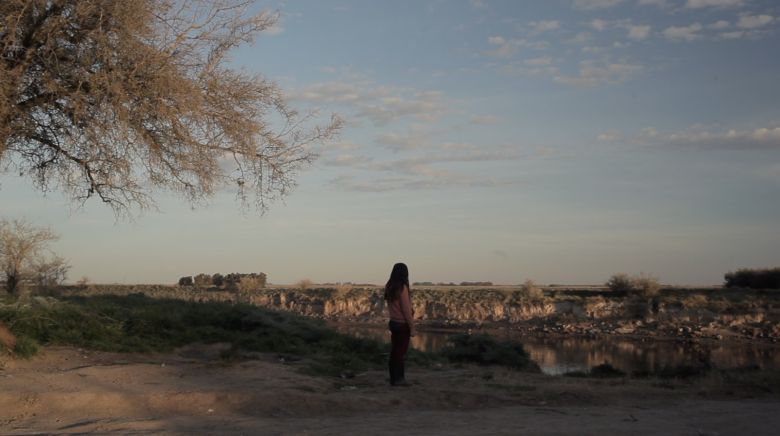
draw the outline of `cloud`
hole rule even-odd
[[[447,111],[447,104],[441,92],[431,90],[423,91],[410,88],[379,86],[364,80],[347,81],[334,81],[314,84],[298,89],[294,89],[288,92],[290,99],[315,103],[340,104],[353,108],[356,112],[354,117],[370,119],[375,125],[385,125],[400,118],[409,117],[419,121],[431,122],[436,120]]]
[[[606,29],[608,25],[608,22],[604,20],[600,19],[595,19],[591,21],[590,26],[594,29],[598,31],[602,31]]]
[[[357,156],[350,154],[343,154],[332,158],[326,159],[323,161],[325,165],[339,167],[354,166],[367,163],[371,161],[370,157],[361,156]]]
[[[290,100],[301,100],[313,102],[330,103],[354,103],[360,101],[364,101],[372,96],[366,94],[365,90],[361,90],[356,84],[343,82],[334,81],[314,84],[300,90],[294,90],[289,93]]]
[[[600,64],[590,60],[580,62],[578,74],[574,76],[564,75],[560,75],[553,78],[556,82],[568,85],[581,86],[594,86],[606,83],[619,83],[624,81],[637,74],[641,73],[644,69],[641,65],[622,62]]]
[[[620,132],[614,130],[610,130],[600,134],[597,136],[597,140],[604,142],[610,142],[615,141],[621,138],[621,136]]]
[[[330,185],[340,190],[358,192],[375,193],[395,191],[408,191],[438,189],[488,188],[518,185],[520,181],[516,179],[504,178],[479,177],[462,174],[450,174],[446,176],[424,178],[403,176],[399,177],[379,177],[359,179],[352,175],[341,175],[331,181]]]
[[[527,63],[541,63],[545,61],[545,58],[526,59],[522,64],[516,62],[499,67],[499,72],[510,75],[533,77],[555,77],[560,75],[560,69],[554,65],[535,65]]]
[[[358,149],[362,147],[360,144],[348,141],[338,141],[340,142],[327,143],[325,146],[326,149],[331,150],[340,150],[345,151],[350,150],[354,150]]]
[[[723,20],[719,20],[715,22],[707,26],[707,27],[711,29],[722,30],[730,27],[730,23],[727,21]]]
[[[747,33],[743,31],[733,31],[731,32],[724,32],[720,34],[720,37],[724,39],[739,39],[745,37]]]
[[[541,21],[535,21],[530,23],[532,33],[537,34],[550,31],[556,30],[560,28],[560,21],[544,20]]]
[[[536,57],[538,58],[533,58],[524,60],[524,64],[526,65],[533,66],[547,66],[552,64],[554,60],[550,57]]]
[[[429,134],[418,129],[411,128],[404,134],[400,134],[392,132],[382,134],[377,137],[376,142],[394,151],[401,151],[417,149],[425,147],[429,145]]]
[[[637,4],[641,6],[654,6],[660,8],[664,8],[668,6],[668,0],[639,0]]]
[[[698,32],[702,30],[701,24],[697,23],[690,24],[692,25],[679,27],[674,26],[666,28],[662,33],[667,40],[678,41],[684,40],[689,42],[701,38],[701,36]]]
[[[623,0],[574,0],[573,5],[575,9],[584,10],[590,10],[608,8],[621,4]]]
[[[759,149],[780,149],[780,127],[764,127],[747,130],[732,129],[724,131],[697,127],[693,127],[685,131],[668,133],[661,133],[654,129],[650,128],[643,129],[638,135],[632,138],[632,142],[640,145],[651,146],[659,145],[670,147],[681,147],[699,149],[734,149],[738,150]]]
[[[395,95],[383,98],[377,103],[372,103],[364,105],[356,116],[369,118],[377,125],[384,125],[396,119],[403,117],[412,117],[420,121],[436,121],[446,110],[445,104],[442,100],[442,93],[438,91],[422,91],[406,97]]]
[[[742,14],[736,24],[738,28],[745,29],[753,29],[757,28],[762,27],[771,23],[774,21],[774,17],[764,14],[758,15]]]
[[[745,0],[687,0],[686,4],[686,8],[693,9],[709,7],[731,7],[742,6],[745,2]]]
[[[628,37],[635,40],[643,40],[647,38],[650,34],[651,30],[651,26],[647,25],[628,25]]]
[[[501,118],[491,115],[475,115],[470,117],[469,122],[474,125],[490,125],[497,124],[501,122]]]
[[[588,32],[580,32],[577,34],[572,38],[567,40],[566,42],[574,44],[584,44],[591,40],[592,38],[592,34]]]
[[[487,2],[484,0],[470,0],[470,4],[475,8],[483,8],[487,7]]]
[[[492,36],[488,38],[488,43],[496,48],[487,52],[488,55],[495,57],[507,58],[511,57],[521,48],[528,45],[528,41],[521,39],[506,39],[501,36]]]

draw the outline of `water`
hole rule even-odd
[[[585,338],[542,338],[522,336],[515,332],[497,331],[485,331],[500,339],[508,339],[522,343],[527,352],[546,374],[557,375],[574,371],[586,371],[595,366],[606,363],[627,373],[638,371],[657,371],[665,367],[708,364],[715,368],[737,368],[757,366],[763,369],[780,369],[780,346],[763,343],[739,343],[729,342],[693,343],[668,340],[649,340],[641,341],[616,338],[589,339]],[[424,351],[438,351],[446,345],[450,336],[463,333],[463,331],[420,331],[411,341],[411,347]],[[389,342],[391,336],[385,328],[376,326],[335,324],[338,330],[351,335]]]

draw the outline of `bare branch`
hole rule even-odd
[[[96,195],[119,215],[155,206],[151,193],[161,188],[177,192],[193,203],[203,201],[223,186],[235,186],[244,205],[252,201],[264,212],[268,202],[284,196],[295,186],[295,175],[315,158],[310,145],[332,139],[342,126],[336,117],[323,127],[311,126],[314,118],[289,109],[279,88],[264,78],[225,68],[229,52],[241,44],[251,43],[258,34],[278,21],[277,13],[248,14],[252,2],[225,0],[2,0],[0,8],[0,167],[11,166],[32,178],[40,189],[59,189],[80,203]],[[237,171],[224,170],[219,163],[228,156],[236,161]],[[281,119],[281,125],[274,129],[269,119]]]

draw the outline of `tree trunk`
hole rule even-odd
[[[8,293],[12,295],[16,295],[18,288],[19,280],[18,273],[13,274],[6,274],[6,289]]]

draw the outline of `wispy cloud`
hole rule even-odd
[[[574,0],[573,5],[575,9],[585,10],[589,10],[609,8],[620,4],[624,0]]]
[[[553,78],[556,82],[568,85],[581,86],[594,86],[607,83],[620,83],[642,72],[645,68],[641,65],[625,62],[616,62],[612,63],[604,62],[600,63],[592,60],[585,60],[580,62],[578,74],[574,75],[567,75],[563,74]]]
[[[488,38],[488,43],[495,48],[487,52],[488,55],[495,57],[508,58],[513,56],[514,54],[528,43],[525,39],[516,39],[512,38],[508,39],[501,36],[492,36]]]
[[[669,1],[667,0],[639,0],[637,4],[641,6],[654,6],[660,8],[665,8],[669,6]]]
[[[710,7],[720,8],[741,6],[745,4],[745,0],[687,0],[685,7],[691,9],[696,9]]]
[[[699,23],[694,23],[687,26],[672,26],[664,29],[662,33],[665,38],[674,41],[686,41],[690,42],[701,38],[703,36],[699,33],[704,27]]]
[[[359,156],[351,154],[343,154],[330,158],[325,159],[323,163],[328,166],[343,167],[352,167],[370,162],[371,158],[364,156]]]
[[[651,30],[651,26],[647,25],[628,25],[628,38],[636,40],[642,40],[646,39],[650,36]]]
[[[430,122],[435,120],[447,111],[447,104],[442,93],[438,91],[375,85],[366,81],[331,81],[307,86],[302,88],[289,91],[289,99],[319,104],[342,104],[352,108],[355,112],[354,117],[359,118],[366,118],[370,120],[376,125],[386,125],[391,122],[403,118],[410,118],[420,121]]]
[[[745,29],[753,29],[765,26],[775,21],[775,18],[772,16],[764,14],[756,15],[746,14],[742,14],[739,18],[736,24],[738,28]]]
[[[719,130],[709,127],[693,126],[686,130],[675,132],[660,132],[654,128],[643,128],[638,134],[624,138],[625,142],[641,146],[660,146],[673,148],[712,149],[731,149],[740,150],[763,149],[780,149],[780,127],[776,126],[750,129],[739,129]],[[599,140],[614,140],[623,139],[623,135],[616,131],[610,131],[599,136]]]
[[[503,120],[499,117],[491,115],[472,115],[469,120],[470,123],[476,125],[492,125],[500,123]]]
[[[540,21],[536,21],[529,23],[531,30],[532,34],[538,34],[559,29],[560,29],[560,22],[553,20],[544,20]]]

